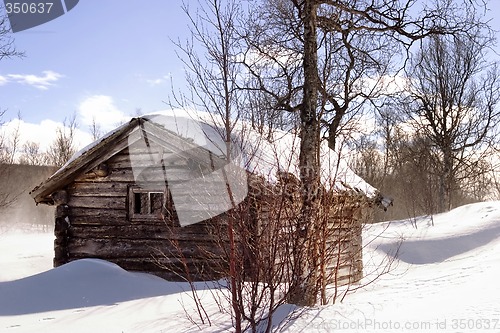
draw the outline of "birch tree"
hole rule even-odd
[[[315,305],[318,291],[317,252],[314,236],[319,214],[318,195],[321,164],[319,158],[320,139],[326,138],[331,149],[335,149],[337,137],[349,120],[362,110],[366,103],[374,103],[384,91],[382,83],[384,77],[394,75],[402,68],[411,49],[429,36],[464,33],[485,26],[478,16],[479,7],[484,5],[483,1],[467,0],[460,1],[442,0],[422,3],[415,0],[396,1],[390,0],[287,0],[269,1],[263,0],[253,7],[254,13],[244,34],[249,45],[244,60],[254,85],[251,89],[262,91],[274,98],[275,109],[299,113],[301,142],[299,164],[301,187],[301,215],[296,227],[296,280],[292,287],[290,302],[301,305]]]

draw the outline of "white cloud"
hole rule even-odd
[[[39,123],[29,123],[19,119],[14,119],[4,124],[1,128],[1,135],[6,139],[8,144],[12,139],[17,130],[19,136],[18,149],[20,151],[25,142],[37,142],[40,146],[40,152],[46,152],[57,136],[57,130],[64,127],[63,123],[54,121],[49,119],[43,120]],[[92,140],[90,134],[77,128],[74,134],[74,145],[76,149],[80,149],[89,144]]]
[[[100,129],[107,132],[115,128],[120,124],[130,119],[130,117],[116,107],[112,98],[112,97],[104,95],[95,95],[85,99],[84,101],[79,104],[78,113],[80,116],[80,121],[82,125],[91,126],[94,122],[98,125]]]
[[[172,75],[168,74],[156,79],[149,79],[145,81],[151,86],[154,86],[162,84],[166,82],[168,81],[166,80],[170,80],[171,76]]]
[[[8,80],[5,76],[1,76],[0,74],[0,86],[3,85],[5,85],[8,81]]]
[[[63,75],[53,71],[49,70],[41,72],[44,75],[39,76],[32,74],[8,74],[7,77],[12,80],[19,83],[30,85],[41,90],[46,90],[62,77]]]

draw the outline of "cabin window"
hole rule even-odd
[[[172,201],[168,189],[146,189],[139,187],[129,187],[129,216],[131,220],[161,220],[172,219],[174,214]]]
[[[147,215],[157,215],[162,213],[163,204],[164,200],[164,196],[163,192],[133,192],[134,200],[134,214]]]

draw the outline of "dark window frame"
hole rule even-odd
[[[173,216],[173,205],[170,193],[165,186],[161,187],[144,188],[139,186],[128,186],[128,216],[130,221],[167,221],[169,216]],[[161,203],[161,207],[158,207],[159,200]],[[157,197],[161,194],[160,198]]]

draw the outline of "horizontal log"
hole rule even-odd
[[[168,153],[172,153],[172,151],[166,147],[163,146],[152,140],[149,140],[148,144],[150,145],[146,146],[144,140],[139,140],[129,145],[128,146],[124,151],[123,149],[123,153],[128,154],[157,154],[161,152]]]
[[[342,271],[347,271],[339,274],[342,275],[349,274],[350,271],[355,272],[356,269],[352,262],[348,262],[344,261],[340,263],[338,267],[337,268],[337,263],[336,261],[332,261],[323,267],[326,273],[327,271],[327,275],[332,275],[333,273],[334,275],[337,270]]]
[[[142,182],[145,181],[150,181],[154,182],[167,180],[169,182],[192,181],[196,181],[197,186],[203,188],[207,186],[211,186],[215,183],[225,184],[225,182],[221,172],[214,173],[210,170],[204,170],[202,175],[200,170],[195,166],[191,167],[172,165],[166,165],[164,169],[160,166],[142,169],[139,173],[135,169],[135,178]],[[131,171],[131,169],[123,169],[123,171]]]
[[[129,183],[115,182],[86,182],[75,182],[68,186],[68,191],[71,196],[90,196],[101,197],[126,196]]]
[[[334,226],[329,225],[327,229],[326,230],[322,230],[323,234],[328,235],[340,235],[353,236],[359,233],[361,231],[356,230],[356,228],[351,228],[347,226],[342,225]]]
[[[105,177],[91,178],[84,175],[80,176],[75,180],[82,182],[86,181],[99,182],[123,182],[127,183],[148,182],[152,182],[163,183],[166,179],[169,183],[176,182],[182,182],[191,181],[201,176],[200,173],[195,170],[191,170],[185,167],[171,166],[167,166],[165,172],[160,167],[140,170],[136,170],[136,175],[130,168],[122,169],[111,168],[109,171],[109,175]]]
[[[158,227],[162,228],[167,227],[171,228],[172,232],[187,234],[192,233],[207,234],[211,233],[224,234],[227,230],[227,222],[219,219],[215,220],[209,220],[182,227],[178,226],[173,226],[161,220],[150,220],[132,221],[128,220],[127,214],[126,210],[97,209],[91,208],[79,208],[71,207],[69,219],[71,226],[124,226],[131,225],[144,226],[144,228],[154,227]],[[215,221],[221,221],[216,223]]]
[[[352,219],[352,216],[343,217],[336,215],[331,215],[328,219],[328,225],[334,228],[340,227],[344,227],[353,228],[361,227],[361,223],[359,221],[355,220]]]
[[[343,257],[339,258],[331,258],[330,260],[326,261],[324,265],[325,269],[329,272],[333,272],[338,269],[350,269],[355,266],[353,266],[353,262],[352,257]]]
[[[154,153],[150,155],[148,152],[137,151],[130,155],[125,152],[115,156],[108,161],[108,163],[112,168],[121,169],[132,168],[132,166],[137,167],[146,167],[154,165],[157,165],[161,162],[159,158],[163,158],[163,162],[165,165],[176,166],[187,166],[187,159],[174,154],[170,152],[164,152],[162,156],[158,153]]]
[[[118,210],[127,208],[126,201],[126,196],[108,197],[88,197],[82,196],[84,197],[71,196],[67,206],[73,207],[86,208],[107,209]]]
[[[335,263],[339,262],[342,264],[350,264],[354,258],[354,256],[350,253],[346,252],[346,253],[335,254],[329,255],[322,257],[325,262],[328,263],[335,262]]]
[[[90,176],[86,175],[82,175],[77,178],[76,177],[76,181],[83,182],[87,181],[98,182],[118,182],[133,183],[135,182],[133,174],[131,170],[127,169],[116,169],[110,168],[108,176],[104,177],[100,177],[94,178]]]
[[[113,238],[118,239],[147,239],[187,241],[200,242],[212,242],[216,243],[222,239],[221,235],[214,234],[204,228],[182,228],[178,227],[174,228],[161,224],[151,225],[138,224],[116,225],[73,225],[69,228],[68,233],[69,237],[86,238],[90,239],[94,238],[109,239]]]
[[[89,228],[103,226],[116,226],[122,228],[127,226],[131,226],[148,229],[160,228],[167,230],[181,230],[178,232],[187,233],[207,233],[208,227],[212,228],[209,230],[215,230],[213,221],[205,221],[184,227],[181,227],[177,224],[172,224],[171,220],[153,219],[136,220],[132,221],[127,218],[127,211],[123,210],[111,210],[87,208],[73,208],[70,217],[70,222],[72,226],[89,227]]]
[[[189,281],[210,281],[219,280],[229,275],[228,270],[224,273],[217,272],[213,273],[206,269],[199,272],[191,272],[189,278],[183,276],[173,272],[166,270],[148,272],[144,272],[150,274],[155,275],[168,281],[178,281],[182,282]]]
[[[218,215],[231,209],[230,203],[221,198],[206,198],[201,197],[199,202],[193,202],[194,200],[184,199],[186,200],[178,199],[180,200],[174,199],[174,206],[177,211],[191,212],[195,215],[199,213],[206,213],[200,216],[208,216],[208,218]]]
[[[352,249],[353,249],[350,243],[348,242],[344,242],[340,243],[340,248],[338,244],[334,244],[336,245],[332,247],[327,247],[323,249],[323,255],[326,256],[335,256],[339,254],[343,255],[347,253],[352,254]]]
[[[332,276],[336,274],[338,275],[336,276],[342,276],[349,275],[352,269],[351,265],[339,265],[338,267],[334,265],[330,265],[332,266],[326,266],[325,269],[326,276]]]
[[[72,238],[68,240],[68,252],[72,255],[96,256],[103,259],[116,258],[147,258],[153,255],[170,257],[175,258],[183,257],[188,258],[195,258],[224,257],[226,252],[219,246],[214,246],[213,242],[194,243],[192,242],[181,242],[177,245],[169,241],[161,240],[139,240],[127,239],[123,240],[117,239],[100,239],[96,238],[90,239]]]
[[[80,224],[84,225],[89,224],[102,224],[106,225],[121,224],[129,224],[130,222],[127,218],[128,213],[126,209],[112,209],[92,208],[74,207],[70,207],[69,214],[69,218],[71,225],[75,225]]]
[[[186,265],[193,267],[198,267],[209,266],[216,270],[223,268],[227,265],[227,260],[224,258],[212,259],[185,258],[181,260],[174,258],[155,257],[131,258],[124,257],[122,258],[111,258],[106,260],[115,263],[123,268],[130,270],[142,271],[147,270],[160,270],[167,269],[171,267],[182,268]],[[92,258],[91,256],[83,257],[85,256],[74,255],[69,259],[72,260],[87,258]]]
[[[338,247],[341,243],[340,248],[341,246],[341,251],[350,251],[353,249],[361,248],[362,244],[354,243],[352,239],[342,239],[341,241],[333,239],[331,239],[324,243],[323,244],[323,249],[326,251],[330,252],[334,252],[338,251]]]

